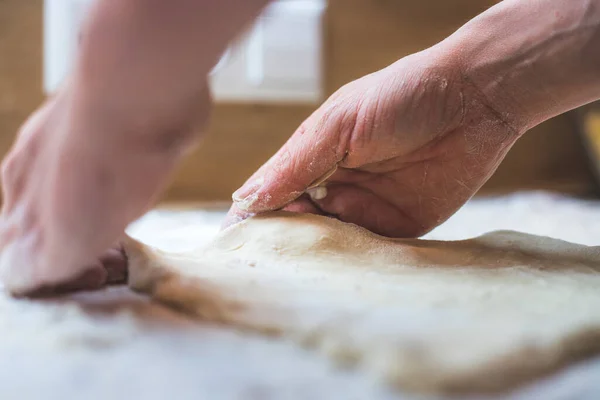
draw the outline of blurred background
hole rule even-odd
[[[255,24],[230,48],[214,71],[211,81],[216,103],[212,121],[205,142],[181,167],[163,199],[174,201],[227,201],[234,190],[258,167],[279,148],[301,122],[329,95],[345,83],[381,68],[404,56],[432,45],[449,35],[464,23],[496,2],[491,0],[454,0],[432,1],[406,0],[281,0],[272,4]],[[7,152],[20,125],[67,74],[76,49],[77,29],[90,0],[0,0],[0,155]],[[592,105],[547,122],[532,130],[519,141],[495,175],[479,194],[502,194],[522,190],[539,189],[577,195],[596,194],[600,151],[600,114],[598,106]]]

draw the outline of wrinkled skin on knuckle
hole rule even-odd
[[[338,158],[341,162],[340,166],[347,168],[357,168],[368,163],[375,161],[387,146],[385,139],[386,126],[389,120],[386,93],[376,72],[351,83],[341,89],[342,94],[338,99],[338,106],[334,115],[337,124],[338,138],[339,145],[337,150]]]
[[[319,158],[323,158],[326,152],[332,154],[334,159],[341,161],[348,151],[349,141],[354,134],[356,119],[356,113],[353,107],[354,101],[350,98],[353,96],[342,92],[332,100],[325,104],[312,129],[313,135],[311,138],[314,144],[312,148],[320,152]],[[322,143],[328,143],[331,145],[325,145]]]
[[[445,68],[423,65],[421,57],[409,56],[395,64],[352,83],[354,94],[360,100],[354,102],[353,114],[355,122],[347,144],[349,156],[344,166],[355,167],[409,154],[459,126],[464,116],[464,108],[462,88],[458,76]]]
[[[396,112],[393,131],[397,140],[404,140],[404,151],[409,152],[441,136],[451,132],[461,124],[464,112],[462,85],[458,79],[446,70],[432,67],[419,70],[414,70],[399,84],[400,88],[395,96]]]
[[[351,157],[356,152],[353,150],[354,146],[352,141],[354,137],[361,136],[357,131],[359,129],[358,124],[358,113],[357,108],[360,107],[360,103],[352,103],[338,109],[336,117],[337,125],[336,131],[338,145],[334,150],[336,154],[336,158],[339,162],[344,161],[346,166],[351,165],[352,161]]]
[[[387,120],[385,114],[385,107],[380,104],[386,100],[381,99],[382,94],[380,90],[374,89],[365,93],[362,101],[357,102],[352,112],[353,117],[351,129],[347,130],[347,156],[344,166],[350,168],[354,168],[359,167],[367,163],[376,162],[382,152],[387,146],[385,135]]]

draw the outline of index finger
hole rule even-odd
[[[278,152],[253,175],[232,197],[237,208],[250,213],[255,213],[279,209],[299,197],[309,189],[319,185],[335,172],[338,163],[345,157],[346,149],[346,139],[353,126],[343,123],[344,118],[340,116],[341,108],[329,106],[318,110],[306,120]]]

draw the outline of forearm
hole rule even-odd
[[[457,60],[461,74],[466,83],[473,86],[487,103],[507,124],[520,133],[554,116],[600,98],[600,0],[505,0],[468,23],[439,45],[448,56]]]
[[[19,134],[19,138],[3,166],[4,203],[0,239],[4,240],[0,261],[0,276],[10,291],[23,293],[61,283],[80,276],[87,270],[103,271],[97,257],[118,240],[128,224],[146,211],[166,184],[184,149],[189,147],[178,143],[187,138],[194,122],[202,120],[208,109],[206,77],[230,40],[258,13],[267,0],[97,0],[83,31],[75,69],[61,90],[43,106],[42,111],[32,116]]]
[[[139,125],[140,130],[153,129],[169,120],[184,120],[189,118],[182,113],[195,112],[196,100],[206,88],[207,75],[216,63],[230,41],[257,16],[269,0],[177,0],[173,1],[155,0],[99,0],[90,12],[89,17],[82,30],[79,55],[71,82],[78,97],[78,102],[86,104],[97,113],[101,112],[115,119],[126,118],[128,124],[135,123]]]

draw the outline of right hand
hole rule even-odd
[[[460,57],[440,57],[434,48],[404,58],[389,67],[347,84],[335,93],[301,125],[285,145],[234,194],[234,204],[225,222],[225,227],[256,213],[280,209],[329,215],[344,221],[357,224],[382,235],[394,237],[414,237],[422,235],[443,222],[467,201],[493,173],[520,133],[500,118],[500,114],[462,74],[458,65],[446,62]],[[326,181],[327,195],[320,199],[311,199],[304,193],[317,181],[337,167],[337,171]]]

